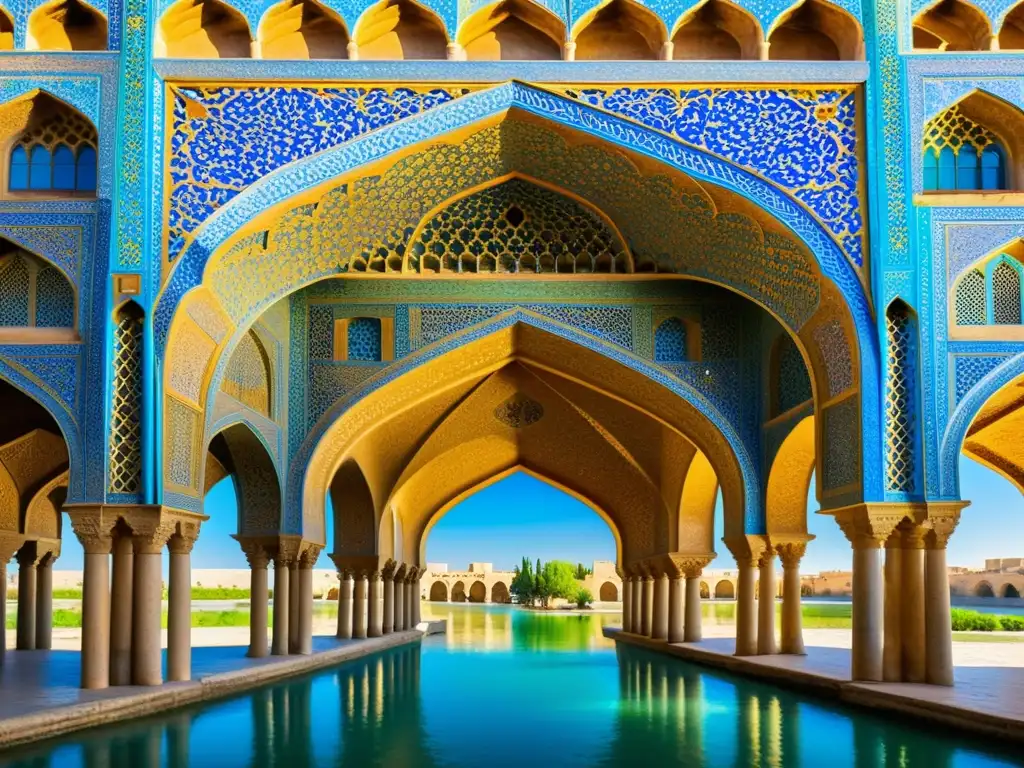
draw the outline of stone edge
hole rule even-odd
[[[907,715],[926,723],[937,724],[978,735],[1024,743],[1024,725],[1021,721],[968,708],[919,699],[908,695],[880,689],[869,683],[858,683],[818,673],[769,666],[745,659],[687,645],[669,645],[663,642],[624,633],[619,628],[604,628],[604,635],[610,639],[706,666],[721,669],[746,677],[770,681],[784,687],[809,691],[842,703],[873,710],[882,710]]]
[[[0,750],[65,735],[83,729],[126,719],[148,716],[191,705],[223,698],[287,678],[301,675],[403,645],[421,641],[424,632],[417,630],[409,630],[314,653],[308,656],[288,656],[279,661],[224,672],[214,673],[189,682],[167,683],[153,691],[137,692],[81,703],[55,707],[22,716],[0,720]]]

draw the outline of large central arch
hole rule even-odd
[[[379,556],[414,562],[422,555],[418,547],[436,514],[454,499],[494,477],[522,466],[556,482],[600,508],[621,539],[622,559],[633,560],[672,550],[678,543],[673,514],[661,495],[661,480],[639,451],[645,441],[659,440],[663,431],[683,436],[707,456],[719,475],[726,512],[726,534],[742,535],[748,513],[760,509],[756,468],[746,448],[725,417],[689,386],[611,345],[519,309],[431,347],[393,367],[327,412],[297,455],[288,482],[301,485],[303,539],[324,541],[324,492],[346,461],[357,460],[370,484],[384,489],[377,515],[380,542],[404,540],[404,552],[378,552]],[[395,524],[407,527],[399,538],[388,528]]]

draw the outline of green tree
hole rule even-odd
[[[510,587],[510,593],[515,596],[520,604],[531,604],[533,600],[535,587],[531,561],[527,558],[523,556],[521,566],[516,567],[515,574]]]
[[[592,569],[588,568],[582,563],[577,563],[576,569],[575,578],[581,581],[588,576],[592,574]]]
[[[589,590],[583,587],[579,587],[575,595],[575,600],[577,607],[581,609],[584,608],[593,602],[593,595]]]
[[[569,600],[573,600],[579,587],[576,577],[576,569],[572,564],[564,561],[550,561],[544,564],[543,577],[546,593],[544,598],[545,602],[552,598],[561,598]]]

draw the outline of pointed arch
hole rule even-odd
[[[6,336],[16,328],[27,334],[34,332],[27,329],[67,329],[73,336],[77,323],[77,293],[65,274],[48,261],[0,237],[0,327],[13,329],[0,335]],[[17,341],[15,337],[8,337],[10,341]]]
[[[718,476],[705,453],[698,451],[689,465],[684,483],[678,518],[678,550],[683,552],[710,553],[714,551],[714,512],[719,490]]]
[[[15,45],[14,28],[14,23],[13,18],[9,12],[0,5],[0,51],[9,50],[14,50]]]
[[[574,25],[572,39],[576,44],[575,56],[577,60],[656,60],[661,58],[664,45],[668,37],[664,22],[650,10],[631,0],[610,0],[599,5],[581,17]]]
[[[448,37],[443,22],[432,10],[412,0],[382,0],[367,8],[355,25],[353,35],[361,59],[372,60],[434,60],[447,58]]]
[[[26,37],[26,49],[45,51],[103,51],[108,49],[108,25],[106,16],[80,0],[52,0],[41,5],[29,16]]]
[[[973,90],[927,122],[923,132],[924,190],[968,192],[1009,190],[1018,189],[1024,174],[1024,135],[1024,111],[1001,98],[980,90]]]
[[[998,45],[1000,50],[1024,50],[1024,2],[1018,2],[1004,17],[998,33]]]
[[[348,31],[340,15],[316,0],[283,0],[267,9],[258,25],[255,52],[259,59],[348,59]]]
[[[766,529],[769,536],[794,536],[805,537],[807,533],[807,501],[809,486],[816,464],[816,439],[815,416],[804,417],[786,436],[774,457],[769,471],[766,495]]]
[[[428,598],[430,602],[448,602],[448,589],[446,584],[441,579],[433,582],[430,588]]]
[[[109,448],[108,488],[112,493],[139,494],[142,489],[143,398],[143,353],[145,316],[141,307],[133,301],[127,301],[114,312],[114,334],[112,396]]]
[[[378,554],[376,508],[372,492],[362,468],[355,459],[348,458],[338,469],[330,483],[329,492],[334,513],[334,531],[333,554],[348,557],[374,556]]]
[[[672,35],[673,49],[673,59],[680,60],[755,60],[760,59],[763,36],[759,22],[752,14],[729,0],[705,0],[678,20]]]
[[[273,407],[274,393],[273,369],[270,357],[263,342],[255,330],[250,328],[241,339],[229,358],[221,384],[221,391],[230,396],[252,410],[269,419],[274,419]]]
[[[886,491],[912,494],[917,488],[918,466],[917,458],[918,444],[918,411],[917,392],[919,347],[916,314],[902,299],[896,298],[888,306],[885,313],[886,335],[885,396],[885,447]]]
[[[456,40],[462,47],[468,60],[561,60],[566,33],[564,22],[547,9],[531,0],[502,0],[479,9],[461,23]]]
[[[972,4],[961,0],[940,0],[921,11],[913,20],[913,45],[915,49],[957,52],[989,50],[992,33],[989,22],[985,14]]]
[[[46,539],[57,540],[61,539],[62,519],[61,514],[67,495],[69,472],[65,469],[43,485],[34,495],[25,510],[22,532],[29,539]]]
[[[280,532],[282,505],[281,485],[273,453],[263,437],[249,422],[243,420],[235,422],[215,433],[207,445],[207,451],[232,478],[238,502],[237,527],[238,535],[272,535]],[[204,481],[200,486],[209,490],[207,486]]]
[[[451,602],[459,603],[463,603],[467,601],[466,591],[464,582],[460,580],[453,585],[451,591]]]
[[[865,55],[863,30],[857,20],[848,12],[824,0],[802,0],[780,16],[768,33],[769,55],[770,60],[863,60]]]
[[[229,5],[219,0],[178,0],[167,8],[159,20],[155,37],[155,55],[159,58],[181,58],[204,59],[229,58],[251,58],[252,36],[245,17]]]

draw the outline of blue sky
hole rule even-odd
[[[614,538],[604,521],[585,504],[532,477],[518,472],[461,502],[434,526],[427,543],[428,561],[448,564],[451,569],[463,568],[472,561],[493,563],[496,568],[512,568],[523,556],[587,563],[615,558]],[[948,564],[981,568],[986,557],[1024,557],[1024,498],[1011,483],[975,462],[961,458],[962,496],[974,503],[964,511],[961,522],[949,544]],[[193,551],[192,568],[247,568],[246,560],[230,535],[236,531],[236,501],[232,483],[227,479],[212,489],[205,503],[211,519],[203,525],[202,534]],[[810,574],[822,570],[851,568],[850,546],[836,524],[829,517],[812,513],[818,508],[812,494],[809,498],[809,531],[817,536],[808,548],[801,570]],[[83,560],[81,547],[65,524],[62,556],[56,563],[57,569],[81,570]],[[716,512],[716,546],[719,556],[710,567],[725,569],[735,565],[721,541],[722,515],[720,504]],[[331,568],[330,561],[323,555],[317,567]]]

